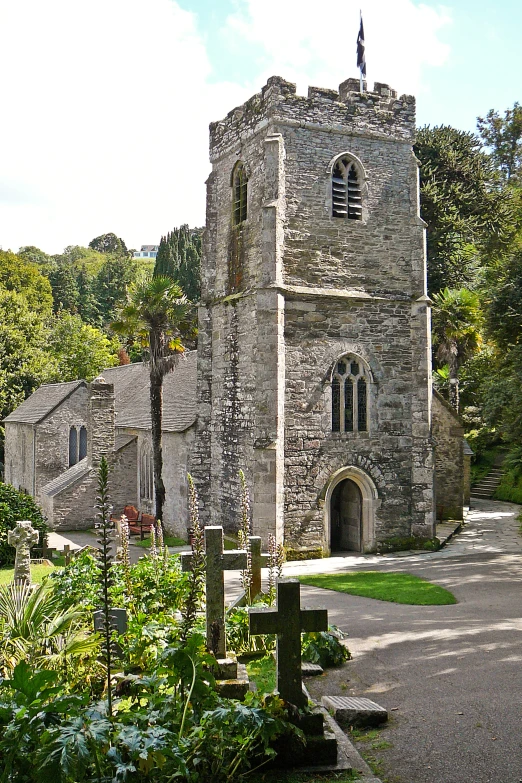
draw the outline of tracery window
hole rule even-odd
[[[247,218],[247,177],[243,162],[238,162],[234,168],[232,179],[233,199],[233,224],[237,226],[244,222]]]
[[[347,355],[338,360],[334,369],[331,386],[332,412],[332,432],[368,432],[368,401],[369,385],[368,376],[364,364],[358,357]]]
[[[87,430],[85,426],[81,426],[79,434],[79,460],[84,459],[87,455]]]
[[[346,156],[337,160],[332,172],[332,216],[347,219],[362,220],[362,201],[361,176],[355,163],[350,157]]]

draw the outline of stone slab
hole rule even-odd
[[[243,700],[249,690],[249,680],[245,664],[237,664],[237,677],[229,679],[216,680],[216,690],[222,697],[240,700]]]
[[[320,665],[304,661],[301,665],[301,670],[302,676],[317,676],[323,674],[323,669]]]
[[[387,710],[369,699],[358,697],[328,696],[322,696],[322,705],[332,714],[337,722],[343,726],[376,726],[388,721],[388,715]]]

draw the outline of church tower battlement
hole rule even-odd
[[[310,551],[340,549],[371,551],[381,540],[433,536],[433,459],[430,431],[431,373],[424,226],[419,214],[418,163],[413,153],[416,101],[376,82],[373,92],[359,93],[359,80],[347,79],[337,91],[311,87],[306,97],[296,95],[295,85],[273,76],[261,92],[209,128],[212,171],[207,182],[207,228],[204,241],[198,353],[198,431],[191,467],[201,495],[203,521],[237,530],[239,518],[239,469],[244,470],[252,496],[254,533],[266,537],[271,533],[292,548]]]

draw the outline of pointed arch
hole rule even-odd
[[[329,169],[331,184],[331,213],[332,217],[359,221],[363,221],[365,214],[366,178],[364,169],[359,159],[348,151],[337,156],[330,162]]]
[[[233,169],[231,178],[232,194],[232,218],[234,226],[239,226],[247,219],[248,211],[248,178],[244,163],[241,161],[237,161]]]
[[[375,547],[375,514],[380,502],[376,486],[371,477],[360,468],[354,465],[348,465],[334,472],[331,476],[325,492],[324,509],[325,541],[330,543],[332,530],[332,497],[337,486],[347,478],[356,484],[361,494],[361,552],[373,551]]]

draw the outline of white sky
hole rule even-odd
[[[277,74],[298,83],[298,91],[304,93],[308,84],[334,88],[348,76],[357,76],[355,53],[359,8],[347,0],[323,0],[322,4],[305,0],[211,0],[179,0],[183,7],[171,0],[0,0],[0,247],[16,250],[23,245],[35,245],[53,254],[70,244],[87,244],[95,236],[112,230],[132,247],[155,242],[176,224],[204,224],[205,180],[208,174],[208,124],[261,89],[269,75]],[[363,0],[369,81],[385,81],[401,91],[430,97],[429,74],[447,64],[452,49],[442,36],[452,25],[452,11],[429,2],[426,6],[412,0]]]

